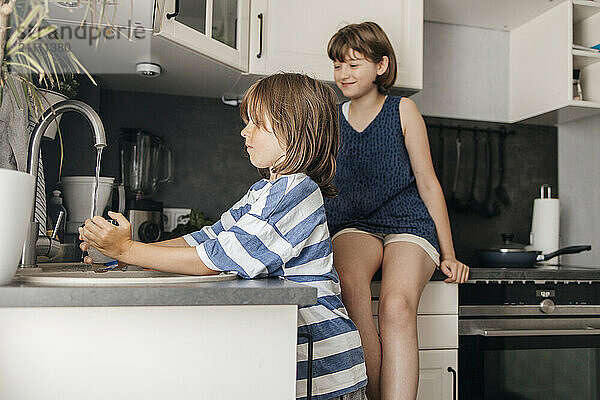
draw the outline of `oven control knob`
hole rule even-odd
[[[550,299],[544,299],[540,304],[540,311],[544,313],[552,313],[555,309],[555,303]]]

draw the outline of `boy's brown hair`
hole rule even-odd
[[[272,172],[280,175],[304,172],[318,184],[323,195],[327,197],[335,197],[337,189],[332,183],[336,170],[336,160],[339,144],[339,131],[338,112],[336,103],[337,97],[332,88],[306,75],[293,73],[278,73],[259,80],[248,89],[241,103],[240,114],[246,124],[249,120],[266,130],[265,118],[270,122],[274,134],[286,151],[285,156],[282,161],[272,168]],[[269,168],[258,169],[263,177],[269,178]]]
[[[328,43],[327,50],[329,58],[333,61],[343,62],[347,59],[350,49],[359,52],[372,62],[378,63],[382,60],[383,56],[387,56],[389,60],[388,68],[382,75],[378,75],[374,82],[377,86],[378,90],[381,94],[387,94],[396,81],[397,71],[397,64],[394,51],[390,41],[381,27],[374,22],[369,21],[358,24],[351,24],[342,28],[332,36]]]

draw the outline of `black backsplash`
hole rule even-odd
[[[160,187],[154,198],[163,202],[165,207],[191,207],[202,211],[211,218],[217,218],[245,193],[251,184],[261,178],[243,153],[243,140],[239,134],[243,126],[239,114],[239,108],[225,105],[218,99],[212,99],[144,93],[101,90],[84,84],[79,97],[98,110],[106,129],[108,145],[103,154],[102,175],[119,177],[118,137],[120,127],[140,128],[162,137],[173,152],[175,160],[174,181]],[[432,126],[442,126],[498,130],[502,125],[514,133],[507,137],[505,145],[505,175],[504,182],[510,201],[509,206],[501,205],[499,215],[491,218],[479,214],[471,207],[463,211],[450,207],[449,212],[457,256],[469,265],[478,265],[473,250],[499,243],[501,232],[513,232],[517,242],[528,243],[533,200],[539,193],[540,185],[547,183],[557,189],[557,128],[526,125],[514,125],[425,117],[427,123],[432,155],[438,174],[440,166],[440,130]],[[64,159],[63,176],[76,175],[93,175],[95,154],[89,129],[79,116],[67,113],[63,115],[61,126],[64,137]],[[461,133],[461,158],[456,197],[465,200],[469,197],[473,165],[473,132],[468,130]],[[456,161],[455,141],[457,129],[447,128],[441,131],[444,138],[443,175],[440,180],[448,199],[452,190]],[[43,143],[48,192],[54,187],[58,174],[58,145],[56,141]],[[485,144],[487,132],[475,132],[479,139],[478,153],[479,165],[475,189],[475,199],[484,201],[486,191]],[[492,187],[496,187],[498,182],[497,134],[492,132],[489,136],[491,149]]]
[[[194,208],[204,212],[209,218],[217,218],[245,193],[252,184],[261,178],[244,153],[243,140],[240,134],[243,125],[239,113],[239,108],[225,105],[218,99],[101,90],[97,104],[90,104],[99,112],[105,127],[108,145],[103,152],[101,176],[119,177],[119,160],[118,137],[122,127],[140,128],[163,138],[166,145],[172,149],[174,160],[174,180],[161,186],[152,198],[162,201],[165,207],[177,207]],[[76,175],[94,175],[95,151],[92,146],[92,137],[85,122],[77,115],[64,114],[61,128],[64,132],[65,151],[63,176]],[[46,142],[43,147],[44,157],[49,160],[45,165],[47,172],[48,192],[55,183],[58,176],[58,143]],[[79,97],[88,102],[89,93],[82,93]]]
[[[504,124],[425,117],[427,126],[446,126],[468,128],[461,131],[461,158],[455,198],[463,201],[455,202],[449,201],[449,213],[456,253],[461,260],[472,266],[477,266],[478,262],[475,256],[476,249],[489,247],[501,243],[501,233],[514,233],[516,242],[529,243],[529,235],[534,198],[540,196],[540,186],[548,183],[553,191],[553,197],[558,197],[557,131],[555,127],[513,124]],[[465,211],[464,207],[470,197],[473,174],[474,154],[473,136],[477,134],[478,164],[474,196],[478,202],[484,202],[486,196],[487,180],[485,142],[489,136],[491,153],[491,186],[493,194],[499,182],[498,147],[499,135],[496,131],[504,127],[511,133],[506,137],[504,155],[504,186],[511,202],[507,205],[500,204],[498,216],[490,217],[481,213],[477,206],[470,205]],[[443,177],[439,177],[447,199],[451,199],[456,163],[456,143],[457,129],[442,129],[444,154]],[[439,175],[440,164],[440,128],[428,128],[432,156]],[[493,132],[488,134],[487,129]]]

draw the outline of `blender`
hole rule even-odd
[[[161,239],[163,231],[163,203],[151,198],[160,184],[172,181],[173,165],[172,150],[166,146],[161,138],[140,129],[130,128],[121,128],[121,133],[119,138],[120,160],[121,180],[125,187],[127,199],[126,215],[132,225],[132,239],[147,243],[155,242]]]

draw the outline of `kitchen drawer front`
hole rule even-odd
[[[440,281],[435,281],[427,284],[422,293],[418,309],[418,315],[426,315],[449,314],[458,315],[458,284],[450,284]],[[380,285],[380,281],[374,281],[371,285],[372,296],[374,299],[372,302],[373,315],[378,315]]]
[[[420,350],[447,349],[458,349],[458,315],[418,315],[417,319],[418,341]],[[374,318],[377,329],[379,332],[378,319],[376,315]]]
[[[454,376],[457,372],[457,365],[458,357],[457,350],[427,350],[423,351],[419,351],[419,383],[417,400],[449,400],[456,399],[457,394],[457,382],[454,381]]]

